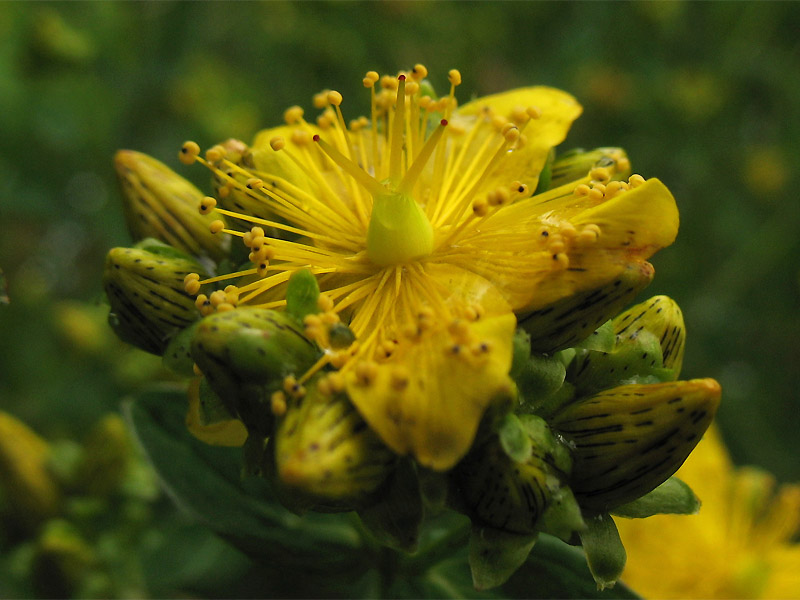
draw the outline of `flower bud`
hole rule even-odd
[[[667,296],[659,295],[636,305],[614,318],[613,323],[614,332],[617,338],[617,346],[626,341],[634,341],[643,330],[652,333],[658,340],[662,353],[663,367],[673,370],[675,380],[680,375],[684,353],[686,332],[682,313],[677,303]]]
[[[544,421],[533,415],[524,415],[520,420],[526,444],[515,444],[516,448],[509,448],[504,439],[510,437],[503,431],[472,450],[456,468],[452,476],[459,495],[459,501],[475,523],[512,533],[531,534],[537,532],[540,518],[550,504],[553,492],[559,488],[560,482],[566,475],[561,469],[569,469],[568,459],[564,460],[565,450],[556,439]],[[526,451],[517,453],[516,449],[524,446]]]
[[[26,425],[8,413],[0,412],[0,487],[15,517],[24,524],[33,526],[42,520],[57,514],[60,503],[60,491],[47,466],[50,450],[49,444]]]
[[[240,418],[251,433],[256,432],[265,436],[270,435],[273,419],[271,404],[271,393],[282,389],[285,377],[292,375],[300,376],[311,367],[320,356],[319,348],[306,337],[298,324],[285,313],[264,309],[247,307],[213,314],[201,320],[191,345],[191,354],[213,390],[220,398],[232,416]]]
[[[630,163],[624,150],[620,148],[606,147],[587,151],[580,149],[572,150],[557,156],[551,167],[549,190],[585,177],[595,168],[602,168],[610,170],[612,180],[619,180],[626,179],[630,173]]]
[[[129,150],[119,150],[115,156],[115,166],[122,191],[125,220],[132,237],[136,240],[152,237],[195,256],[206,255],[218,261],[226,256],[230,245],[230,237],[215,235],[210,231],[210,223],[223,217],[213,209],[209,214],[200,214],[199,207],[204,194],[189,182],[162,163],[145,154]]]
[[[524,315],[518,317],[518,325],[531,334],[531,349],[535,352],[551,353],[576,344],[588,336],[602,324],[614,315],[652,281],[654,270],[650,263],[645,261],[630,264],[616,277],[598,288],[580,292]]]
[[[288,501],[300,504],[310,502],[318,506],[335,507],[344,503],[346,507],[356,506],[378,487],[384,481],[395,465],[396,457],[369,427],[344,393],[324,394],[312,383],[303,397],[290,399],[286,413],[275,430],[275,463],[279,480],[287,494]]]
[[[114,248],[107,255],[103,276],[103,284],[111,306],[110,323],[119,337],[124,341],[153,354],[161,355],[169,342],[170,337],[196,320],[200,317],[193,298],[184,291],[184,277],[191,272],[204,272],[198,263],[165,246],[165,251],[156,252],[137,248]]]
[[[646,494],[662,483],[676,471],[699,441],[711,422],[719,405],[721,393],[719,384],[711,378],[643,385],[623,385],[574,402],[556,414],[550,423],[553,429],[570,441],[573,449],[574,463],[569,484],[583,508],[602,513]]]

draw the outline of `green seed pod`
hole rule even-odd
[[[643,330],[651,333],[657,338],[661,348],[664,367],[673,370],[676,380],[681,370],[684,352],[686,332],[682,313],[677,303],[667,296],[659,295],[638,304],[614,318],[613,325],[618,345],[626,341],[635,340]]]
[[[265,436],[270,435],[273,420],[270,397],[273,392],[282,388],[286,377],[292,375],[300,376],[311,367],[321,355],[317,346],[303,335],[301,327],[289,315],[271,310],[245,307],[209,315],[202,320],[191,344],[191,355],[214,391],[223,401],[231,414],[241,419],[251,433],[256,432]]]
[[[719,384],[712,378],[643,385],[623,385],[572,403],[554,416],[549,425],[572,443],[574,460],[570,485],[582,507],[597,512],[608,511],[642,496],[661,484],[676,471],[699,441],[711,422],[719,405],[721,393]]]
[[[200,318],[194,299],[184,291],[184,277],[191,272],[205,273],[197,262],[187,257],[180,257],[174,249],[172,255],[136,248],[114,248],[107,255],[103,276],[103,284],[111,306],[110,322],[116,333],[122,340],[148,352],[159,355],[163,354],[171,336]]]
[[[225,257],[229,251],[230,243],[228,236],[214,235],[210,230],[211,222],[224,218],[214,210],[205,215],[200,214],[199,207],[204,194],[189,182],[162,163],[145,154],[129,150],[121,150],[116,153],[114,161],[118,178],[123,194],[123,204],[126,223],[134,240],[152,237],[195,256],[208,256],[217,261]]]
[[[584,177],[594,168],[604,168],[610,170],[612,180],[625,180],[630,174],[630,163],[624,150],[620,148],[608,147],[586,151],[579,149],[575,149],[557,156],[551,168],[549,190]]]
[[[319,509],[349,509],[359,506],[386,478],[394,467],[397,457],[368,426],[344,393],[322,393],[315,383],[311,383],[303,397],[289,400],[286,413],[277,425],[274,440],[275,465],[279,481],[285,492],[284,501],[294,508],[302,508],[310,504]]]
[[[537,532],[540,518],[550,504],[553,491],[558,489],[565,474],[560,468],[570,468],[563,461],[563,450],[543,420],[532,415],[526,415],[521,419],[522,431],[530,443],[509,442],[511,437],[504,426],[499,436],[493,436],[472,450],[452,473],[459,506],[472,518],[474,523],[513,533],[532,534]],[[519,460],[512,458],[510,452]]]
[[[589,336],[602,324],[614,315],[652,281],[654,270],[649,262],[632,263],[612,280],[598,288],[582,292],[518,317],[519,326],[531,334],[531,348],[534,352],[549,353],[574,345]]]

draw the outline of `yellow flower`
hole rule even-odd
[[[628,561],[622,579],[638,592],[649,598],[800,598],[800,544],[791,542],[800,530],[800,485],[784,485],[776,489],[772,476],[753,468],[734,468],[716,429],[712,426],[676,475],[690,485],[703,503],[698,515],[684,516],[659,515],[646,519],[617,519],[617,525],[628,554]]]
[[[629,181],[612,181],[614,168],[597,168],[576,181],[533,195],[552,148],[563,140],[582,107],[568,94],[548,87],[530,87],[491,96],[456,107],[455,88],[462,82],[459,71],[449,71],[450,93],[438,100],[432,95],[424,65],[394,77],[368,72],[363,81],[371,96],[371,115],[345,123],[340,93],[331,90],[317,95],[314,104],[324,112],[312,125],[298,106],[285,111],[286,125],[260,132],[251,148],[235,140],[210,148],[202,159],[198,145],[187,141],[181,152],[182,161],[206,163],[218,180],[217,198],[204,198],[200,212],[216,210],[239,223],[254,225],[249,231],[238,231],[217,220],[211,230],[242,237],[254,268],[205,280],[187,277],[187,292],[197,293],[203,284],[239,277],[238,286],[217,292],[216,298],[197,297],[202,311],[246,305],[274,308],[285,306],[286,281],[298,269],[311,269],[323,293],[320,316],[307,319],[307,332],[327,350],[324,357],[299,383],[327,364],[337,368],[350,398],[372,429],[399,455],[412,454],[424,467],[448,470],[468,451],[486,407],[514,394],[509,372],[516,315],[529,313],[580,293],[599,288],[674,240],[679,219],[672,194],[658,180],[632,176]],[[346,348],[328,347],[323,327],[342,320],[356,335],[356,342]]]

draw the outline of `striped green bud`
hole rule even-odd
[[[556,157],[550,169],[550,180],[548,189],[552,189],[587,176],[594,169],[599,168],[606,169],[610,172],[611,180],[625,180],[630,174],[630,163],[624,150],[620,148],[606,147],[587,151],[576,149],[561,154]]]
[[[570,404],[554,416],[549,425],[571,443],[573,449],[574,463],[569,484],[583,508],[596,512],[604,512],[631,501],[649,492],[662,483],[676,471],[699,441],[711,422],[719,406],[721,391],[719,384],[711,378],[655,384],[620,386]]]
[[[211,233],[210,226],[212,222],[223,217],[214,210],[204,215],[199,212],[200,203],[204,196],[200,190],[159,161],[145,154],[129,150],[121,150],[116,153],[114,161],[118,178],[122,191],[125,220],[132,237],[136,240],[152,237],[195,256],[208,256],[217,261],[225,257],[230,249],[230,240],[228,236],[221,236]]]
[[[499,433],[473,449],[454,470],[453,479],[461,508],[473,519],[473,523],[512,533],[532,534],[537,532],[540,518],[550,504],[553,492],[558,489],[570,467],[570,461],[565,449],[554,436],[545,422],[534,415],[510,416],[509,424],[503,423]],[[511,431],[516,424],[519,431]]]
[[[293,508],[314,507],[332,509],[348,509],[360,506],[383,482],[395,466],[396,456],[369,427],[344,393],[331,391],[329,386],[324,391],[313,381],[301,397],[288,399],[285,414],[277,425],[274,438],[275,467],[284,492],[283,500]]]
[[[654,270],[650,263],[645,261],[628,265],[619,275],[600,287],[575,294],[567,298],[518,317],[519,326],[531,334],[531,349],[535,352],[550,353],[576,344],[590,335],[602,324],[613,316],[652,281]]]
[[[681,370],[684,353],[686,332],[682,313],[677,303],[667,296],[659,295],[636,305],[614,318],[613,325],[618,345],[628,341],[634,341],[643,332],[649,332],[655,336],[661,348],[663,367],[670,369],[674,372],[674,378],[677,379]]]
[[[285,313],[265,309],[245,307],[209,315],[201,321],[191,344],[191,355],[213,390],[221,399],[230,413],[244,422],[250,432],[256,432],[264,436],[270,435],[273,419],[270,395],[284,386],[284,378],[293,375],[301,376],[321,356],[318,347],[304,335],[300,325]]]
[[[117,335],[124,341],[153,354],[162,355],[173,334],[200,318],[194,299],[185,292],[184,279],[187,274],[204,272],[197,262],[174,250],[164,246],[150,249],[130,248],[114,248],[107,255],[103,276],[103,284],[111,306],[110,322]]]

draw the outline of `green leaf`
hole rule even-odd
[[[658,514],[696,514],[700,507],[701,503],[688,485],[676,477],[672,477],[649,493],[629,503],[617,507],[613,510],[612,515],[627,518],[644,518]]]
[[[621,575],[625,565],[627,556],[615,524],[610,515],[605,513],[584,519],[587,525],[587,530],[579,532],[580,538],[586,555],[589,568],[600,590],[613,587]]]
[[[640,597],[619,581],[613,590],[599,590],[588,568],[585,554],[577,547],[571,546],[547,534],[540,534],[537,542],[524,565],[500,588],[505,598],[547,599],[551,598],[572,599],[634,599]]]
[[[311,514],[301,517],[291,514],[279,505],[266,481],[260,478],[241,479],[242,459],[240,450],[206,445],[191,436],[184,425],[185,409],[185,391],[173,388],[162,388],[148,391],[123,403],[124,412],[148,458],[157,472],[164,487],[181,508],[254,558],[267,561],[276,561],[288,568],[298,568],[330,577],[335,574],[354,579],[369,566],[360,558],[359,548],[363,543],[350,516]]]
[[[289,280],[286,295],[286,312],[301,324],[308,314],[314,314],[319,312],[318,303],[320,292],[316,279],[309,269],[303,269],[293,273]]]
[[[536,541],[537,535],[523,535],[507,532],[489,527],[473,526],[469,544],[469,562],[472,574],[474,587],[479,590],[491,589],[503,584],[525,561]]]

